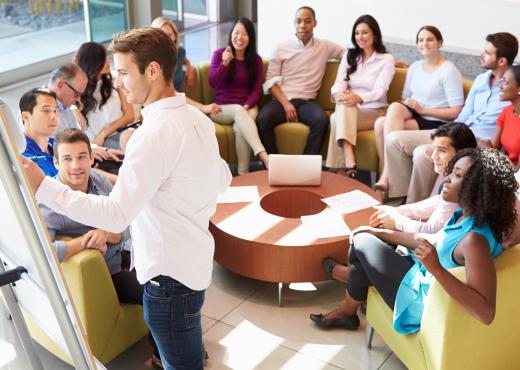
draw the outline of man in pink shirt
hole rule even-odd
[[[298,40],[290,40],[279,45],[270,61],[263,88],[266,94],[270,92],[274,99],[262,108],[257,117],[256,121],[262,141],[268,153],[273,154],[278,153],[274,131],[274,127],[285,122],[300,122],[306,124],[310,129],[304,154],[320,154],[329,121],[323,109],[314,100],[320,87],[328,59],[340,59],[344,51],[343,47],[327,40],[319,40],[313,36],[313,30],[317,25],[314,9],[304,6],[297,10],[294,23],[296,31],[295,35]]]

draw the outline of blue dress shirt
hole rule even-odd
[[[25,134],[26,142],[26,150],[21,154],[25,157],[27,157],[35,161],[45,174],[47,176],[53,177],[57,175],[58,172],[54,165],[53,160],[53,150],[54,138],[52,137],[49,138],[48,149],[48,153],[41,150],[41,148],[37,145],[35,141],[26,135]]]

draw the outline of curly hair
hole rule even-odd
[[[500,242],[507,238],[512,232],[516,221],[517,215],[515,207],[516,195],[518,186],[510,160],[498,150],[489,148],[478,148],[476,149],[464,149],[460,151],[450,160],[446,172],[450,174],[456,162],[463,157],[469,156],[472,160],[472,164],[466,173],[462,181],[458,202],[468,216],[472,217],[476,228],[488,224],[496,240]]]

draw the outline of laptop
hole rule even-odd
[[[269,185],[313,186],[319,186],[321,183],[321,179],[322,155],[289,155],[273,154],[269,156],[268,181]]]

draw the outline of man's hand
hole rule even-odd
[[[229,64],[234,58],[231,48],[228,45],[222,55],[222,62],[224,66],[228,66]]]
[[[42,182],[45,177],[44,173],[36,163],[29,159],[22,156],[20,156],[21,161],[27,177],[31,186],[33,193],[35,194]]]
[[[396,230],[396,219],[398,214],[397,210],[393,207],[387,206],[375,206],[376,212],[371,215],[369,219],[369,225],[373,227],[380,228],[391,229]]]
[[[76,109],[71,109],[76,119],[76,120],[80,127],[81,131],[86,131],[88,127],[88,125],[87,121],[85,117],[78,108],[74,108]]]
[[[214,103],[210,103],[212,104],[202,105],[201,110],[203,113],[208,114],[215,113],[220,113],[222,110],[222,108],[218,105]]]
[[[286,118],[288,122],[297,122],[298,120],[298,114],[296,109],[293,104],[289,101],[283,105],[283,108],[285,112]]]
[[[105,231],[97,229],[88,231],[85,235],[84,233],[81,243],[81,248],[90,248],[97,249],[101,251],[104,249],[106,253],[108,235]]]

